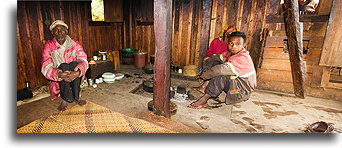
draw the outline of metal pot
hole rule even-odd
[[[144,68],[143,68],[145,73],[148,74],[153,74],[154,73],[154,69],[153,64],[147,64],[147,66],[146,64]]]
[[[145,80],[147,81],[143,81],[143,90],[147,92],[153,93],[153,80]]]

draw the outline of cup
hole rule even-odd
[[[94,82],[93,83],[93,79],[88,79],[89,85],[92,86]]]

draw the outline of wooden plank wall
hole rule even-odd
[[[38,2],[23,2],[19,1],[17,11],[17,41],[18,45],[17,52],[17,90],[25,87],[24,82],[29,79],[32,88],[46,84],[47,80],[43,76],[40,71],[41,63],[41,54],[43,46],[45,42],[52,39],[52,35],[48,29],[48,26],[44,24],[45,19],[51,22],[57,19],[64,20],[69,26],[69,34],[71,38],[79,41],[84,48],[89,58],[90,57],[99,50],[113,50],[122,49],[124,40],[123,35],[123,22],[115,23],[89,23],[91,20],[90,1],[70,2],[66,1]]]
[[[284,45],[284,40],[286,40],[285,27],[283,21],[276,22],[267,20],[266,28],[269,32],[262,57],[262,63],[258,72],[258,88],[270,90],[293,93],[293,88],[289,55],[283,51]],[[308,53],[304,57],[306,64],[306,86],[307,94],[313,96],[325,98],[341,99],[341,89],[337,90],[336,89],[322,88],[315,84],[322,79],[322,69],[318,66],[321,55],[328,19],[322,20],[311,19],[314,21],[307,20],[303,22],[304,33],[303,37],[304,43],[304,48],[308,47]],[[329,15],[332,4],[332,0],[328,0],[324,1],[320,1],[316,14],[310,16],[324,18],[319,16]],[[267,17],[272,16],[277,16],[282,17],[279,12],[280,7],[279,3],[271,2],[270,7],[267,11]]]
[[[208,32],[210,33],[209,38],[204,41],[208,44],[214,39],[224,26],[229,25],[236,25],[240,30],[245,32],[248,36],[248,46],[254,59],[258,59],[261,47],[262,30],[265,26],[265,20],[266,12],[269,1],[267,0],[232,0],[228,1],[224,0],[200,0],[173,0],[172,23],[172,49],[171,62],[174,64],[182,67],[189,64],[200,65],[201,60],[199,60],[201,52],[203,54],[208,47],[200,47],[202,33],[208,33],[204,30],[202,30],[202,23],[204,3],[210,5],[211,16],[210,17],[210,23],[205,23],[210,25]],[[125,48],[135,48],[149,53],[148,56],[153,55],[155,50],[154,43],[153,18],[153,0],[128,0],[124,2],[124,36]]]
[[[256,59],[260,56],[256,53],[260,53],[261,45],[261,36],[265,23],[266,9],[269,4],[269,0],[232,0],[228,1],[224,0],[214,0],[210,1],[203,1],[211,4],[211,11],[209,33],[210,35],[207,41],[209,45],[212,40],[217,37],[222,28],[227,25],[235,25],[241,31],[246,32],[248,39],[248,48]],[[200,47],[202,33],[206,33],[206,31],[202,31],[203,2],[195,0],[173,0],[173,17],[172,40],[172,63],[182,67],[189,64],[198,65],[201,60],[199,60],[201,53],[209,47]]]
[[[148,52],[148,57],[152,55],[154,55],[155,49],[154,36],[153,15],[153,0],[126,0],[122,3],[124,3],[124,39],[124,48],[134,48],[138,50]],[[150,63],[150,58],[148,58],[148,63],[149,61]]]

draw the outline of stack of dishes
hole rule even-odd
[[[103,80],[104,82],[109,83],[114,83],[115,79],[116,79],[115,74],[114,74],[110,72],[106,72],[102,74]]]

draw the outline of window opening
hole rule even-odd
[[[103,0],[92,0],[91,4],[92,20],[93,21],[104,21],[104,5]]]

